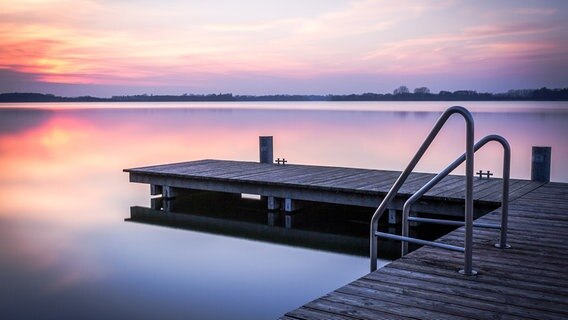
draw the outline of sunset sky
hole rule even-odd
[[[408,1],[366,0],[292,0],[284,1],[250,0],[231,1],[139,0],[0,0],[0,92],[39,92],[70,96],[86,95],[105,96],[128,94],[169,94],[230,92],[236,94],[338,94],[372,92],[386,93],[401,85],[411,88],[426,86],[433,91],[467,89],[492,92],[502,92],[513,89],[548,87],[568,87],[568,1],[475,1],[441,0]]]

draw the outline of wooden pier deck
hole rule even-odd
[[[311,201],[371,207],[377,207],[401,172],[394,171],[290,164],[280,165],[241,161],[211,160],[194,161],[129,169],[123,170],[129,173],[131,182],[135,182],[168,187],[222,192],[255,194],[287,201]],[[428,213],[443,213],[449,215],[463,215],[462,209],[465,192],[464,176],[450,175],[444,179],[424,196],[422,202],[416,203],[413,210]],[[478,179],[474,181],[474,200],[477,205],[500,203],[502,179]],[[412,173],[399,193],[399,197],[393,201],[391,209],[401,209],[404,200],[430,180],[435,175],[426,173]],[[512,200],[542,185],[542,183],[523,180],[510,180],[510,195]],[[427,202],[436,202],[434,206]],[[289,206],[283,206],[288,212]]]
[[[567,255],[568,231],[568,184],[548,183],[518,197],[510,203],[509,222],[509,243],[513,248],[503,250],[492,247],[499,239],[498,230],[474,228],[474,249],[473,264],[479,275],[473,277],[463,276],[457,273],[463,262],[463,254],[436,248],[423,247],[351,283],[282,316],[280,320],[337,319],[555,319],[568,319],[568,259]],[[437,240],[446,243],[463,245],[463,227]],[[498,209],[476,221],[498,223],[500,218]]]
[[[471,277],[460,275],[457,271],[463,265],[463,254],[436,248],[423,247],[351,283],[282,316],[280,320],[361,319],[568,319],[568,260],[566,253],[568,238],[568,184],[510,180],[509,239],[510,249],[503,250],[492,247],[499,239],[499,230],[475,228],[473,266],[479,275]],[[162,188],[255,194],[287,201],[311,201],[374,207],[378,205],[400,173],[393,171],[301,165],[279,165],[240,161],[200,160],[173,164],[127,169],[131,182],[145,183]],[[423,197],[424,201],[414,207],[417,211],[452,215],[463,215],[464,182],[463,176],[448,176]],[[500,215],[501,179],[476,179],[474,183],[474,205],[492,204],[495,210],[476,220],[480,222],[499,223]],[[400,209],[404,200],[433,177],[431,173],[412,173],[390,209]],[[462,246],[463,228],[459,228],[436,241]]]

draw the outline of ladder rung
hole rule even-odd
[[[418,222],[429,223],[437,224],[450,225],[459,226],[463,226],[466,224],[462,221],[459,221],[440,219],[423,218],[419,217],[408,217],[408,221]],[[474,227],[489,228],[496,229],[500,229],[501,227],[500,225],[494,224],[484,223],[480,223],[474,222],[473,225]]]
[[[408,237],[396,235],[388,233],[380,232],[375,232],[375,236],[380,237],[401,241],[404,241],[421,245],[436,247],[453,251],[464,252],[464,248],[452,245],[436,242],[424,240]]]

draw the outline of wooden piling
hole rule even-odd
[[[532,149],[531,181],[550,182],[551,156],[551,147],[533,146]]]
[[[259,139],[259,147],[260,159],[260,163],[273,163],[273,137],[271,136],[260,136]]]

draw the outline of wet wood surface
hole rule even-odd
[[[503,250],[493,247],[499,241],[499,230],[474,228],[473,267],[478,272],[478,276],[463,276],[456,271],[463,266],[463,254],[436,248],[423,247],[351,283],[284,315],[282,320],[336,319],[568,319],[568,259],[566,255],[566,245],[568,241],[568,184],[548,183],[518,197],[510,205],[508,242],[513,248]],[[463,246],[463,227],[436,240],[445,243]],[[500,223],[500,208],[477,220],[481,222]],[[519,181],[512,193],[520,192],[530,184]]]

